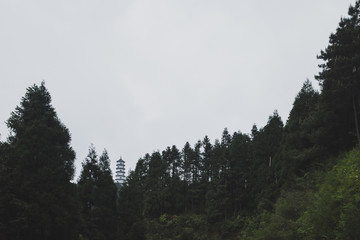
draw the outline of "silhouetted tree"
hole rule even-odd
[[[79,214],[79,208],[75,186],[69,181],[73,178],[74,170],[74,162],[75,154],[70,145],[70,134],[68,130],[61,122],[51,104],[51,97],[43,82],[40,86],[34,85],[28,88],[25,95],[7,122],[7,125],[11,131],[7,144],[2,147],[7,153],[2,157],[3,169],[6,173],[4,177],[10,177],[8,183],[11,188],[6,190],[11,214],[7,220],[9,225],[6,227],[8,231],[7,239],[78,239],[80,221]]]
[[[91,145],[88,155],[82,164],[82,169],[78,184],[78,189],[80,198],[82,205],[81,211],[84,222],[83,231],[83,235],[89,239],[115,239],[117,232],[116,200],[117,189],[112,177],[110,166],[110,160],[106,150],[104,150],[103,154],[98,158],[95,148]]]
[[[354,6],[349,7],[349,17],[342,18],[335,33],[331,34],[328,47],[317,57],[325,62],[319,65],[323,70],[316,76],[322,87],[319,113],[322,117],[321,129],[318,134],[321,135],[319,139],[319,143],[327,148],[325,153],[338,153],[339,151],[346,150],[354,146],[360,139],[359,127],[360,107],[360,85],[359,81],[360,77],[360,31],[359,22],[360,4],[358,0]],[[356,142],[356,135],[358,139]]]

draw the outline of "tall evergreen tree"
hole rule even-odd
[[[182,159],[183,157],[182,164],[182,171],[183,179],[186,184],[190,184],[192,179],[192,174],[191,167],[193,154],[193,150],[190,145],[187,141],[183,148],[182,153]]]
[[[17,209],[18,209],[17,198],[14,191],[17,187],[16,185],[14,173],[15,173],[14,168],[17,165],[14,165],[15,161],[11,161],[10,157],[11,153],[10,154],[11,149],[9,144],[7,143],[0,142],[0,237],[3,239],[10,239],[16,235],[17,228],[17,224],[20,220],[17,215],[18,214]]]
[[[212,150],[213,147],[208,136],[205,136],[203,141],[202,144],[203,148],[202,157],[202,172],[201,177],[202,181],[208,183],[210,180],[211,172],[211,168]]]
[[[89,152],[85,160],[82,164],[82,169],[78,183],[78,187],[79,195],[81,203],[81,213],[84,220],[84,225],[82,231],[83,235],[90,239],[97,239],[101,238],[101,234],[98,228],[97,223],[98,220],[96,214],[93,213],[97,206],[96,199],[97,191],[99,188],[97,185],[100,173],[100,171],[97,160],[98,157],[94,147],[92,145],[89,149]]]
[[[278,177],[274,163],[274,160],[279,151],[283,132],[283,123],[277,111],[274,111],[273,115],[269,117],[267,125],[257,131],[253,128],[254,135],[251,146],[252,150],[252,156],[250,170],[251,175],[249,176],[250,196],[253,199],[252,204],[257,204],[262,201],[268,199],[274,200],[277,195],[275,191]],[[270,208],[273,206],[266,206]]]
[[[145,190],[143,188],[145,181],[139,181],[139,176],[137,170],[130,172],[127,177],[125,183],[121,187],[119,192],[118,207],[118,225],[119,239],[130,239],[128,240],[137,239],[143,239],[141,238],[134,238],[134,232],[139,231],[137,227],[138,224],[143,222],[144,214],[144,201],[145,203],[144,194]]]
[[[145,215],[149,217],[157,217],[166,212],[169,207],[168,196],[168,192],[166,191],[168,188],[168,184],[170,177],[167,171],[167,164],[163,160],[161,154],[158,152],[154,152],[151,156],[149,164],[149,168],[148,173],[146,179],[146,190],[145,194],[144,207]]]
[[[205,204],[205,194],[206,186],[202,184],[200,177],[201,170],[202,166],[201,165],[202,161],[201,156],[201,141],[198,141],[195,145],[191,155],[191,167],[192,183],[189,188],[189,199],[191,204],[191,208],[193,212],[199,213],[199,212],[203,211]]]
[[[110,166],[110,161],[106,150],[104,150],[103,154],[98,158],[95,148],[92,145],[89,149],[89,153],[82,165],[83,167],[78,183],[79,194],[82,205],[81,212],[84,220],[83,233],[89,240],[101,240],[113,239],[116,237],[117,229],[116,206],[116,199],[117,189],[112,177]]]
[[[348,149],[354,146],[356,142],[356,135],[359,142],[360,140],[360,132],[359,128],[360,114],[360,85],[359,81],[360,77],[360,27],[359,23],[360,19],[360,1],[357,1],[354,6],[349,7],[349,17],[342,18],[335,33],[331,34],[328,47],[317,57],[325,62],[319,66],[323,69],[316,77],[319,81],[322,87],[321,102],[321,107],[319,113],[322,117],[321,127],[319,133],[320,134],[319,143],[326,147],[327,153],[336,153],[340,151]]]
[[[228,177],[227,190],[229,194],[231,201],[231,206],[229,206],[229,212],[234,216],[237,214],[246,212],[248,209],[247,202],[249,201],[247,192],[248,192],[247,184],[250,174],[250,169],[251,147],[250,149],[251,140],[249,136],[240,132],[235,132],[232,137],[232,142],[230,148],[230,157]]]
[[[12,112],[7,124],[11,132],[8,142],[8,151],[5,159],[8,164],[8,173],[11,178],[9,184],[13,187],[9,190],[11,194],[12,217],[9,221],[10,225],[8,229],[11,232],[7,239],[77,239],[79,232],[79,223],[78,204],[75,187],[71,182],[74,172],[74,162],[75,154],[70,145],[70,132],[61,122],[51,104],[51,97],[43,82],[40,86],[36,85],[29,87],[19,106]]]
[[[314,161],[319,159],[320,148],[314,139],[314,134],[318,128],[317,123],[318,125],[317,119],[313,117],[318,115],[317,110],[319,106],[319,93],[314,90],[310,81],[306,80],[304,83],[302,88],[296,97],[286,125],[284,129],[284,133],[282,143],[280,148],[280,152],[274,160],[278,173],[279,178],[284,178],[280,180],[286,179],[286,176],[293,173],[300,175],[309,168]]]
[[[117,227],[116,202],[117,198],[117,188],[114,181],[112,176],[112,172],[110,168],[110,160],[108,154],[105,149],[102,154],[99,158],[99,165],[100,173],[98,183],[99,190],[97,195],[98,207],[98,216],[100,220],[99,224],[99,228],[103,234],[104,237],[101,239],[107,240],[116,239]]]
[[[180,177],[180,168],[182,163],[181,154],[177,147],[173,145],[170,150],[169,146],[166,151],[167,152],[163,152],[163,159],[166,161],[171,162],[171,165],[169,167],[171,176],[169,188],[168,201],[170,204],[170,213],[177,214],[183,209],[182,192],[182,190],[181,192],[183,186]]]

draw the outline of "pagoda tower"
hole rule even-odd
[[[117,184],[122,185],[125,181],[125,162],[120,156],[120,159],[116,161],[116,171],[115,180]]]

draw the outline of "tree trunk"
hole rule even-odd
[[[356,109],[355,100],[355,96],[353,96],[353,104],[355,123],[356,133],[358,141],[359,143],[360,141],[359,127],[358,124],[358,114]],[[359,105],[360,107],[360,100],[358,97]]]

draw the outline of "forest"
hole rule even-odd
[[[335,33],[330,34],[328,46],[318,54],[320,71],[315,77],[320,86],[320,91],[315,90],[310,81],[306,80],[293,101],[293,106],[285,123],[276,110],[269,116],[266,126],[260,127],[254,125],[248,134],[241,131],[231,133],[225,128],[220,138],[213,141],[207,136],[195,143],[186,142],[183,146],[170,145],[164,150],[145,154],[138,161],[134,170],[129,173],[123,186],[118,188],[114,182],[108,154],[105,149],[99,156],[93,144],[89,148],[88,156],[83,160],[80,177],[74,181],[74,168],[75,152],[70,145],[71,132],[61,121],[51,103],[51,96],[44,83],[28,87],[20,103],[12,113],[6,123],[11,133],[6,140],[0,143],[0,240],[29,239],[129,240],[192,239],[196,240],[239,239],[360,239],[360,46],[360,1],[356,1],[355,5],[349,7],[348,16],[341,19]]]

